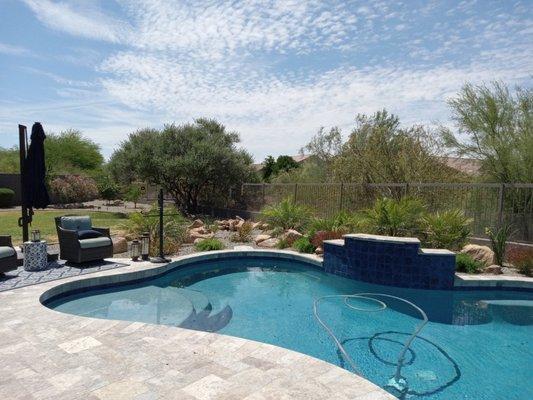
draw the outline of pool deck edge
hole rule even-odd
[[[234,337],[173,327],[135,322],[108,320],[77,316],[54,311],[40,304],[43,293],[50,296],[68,289],[92,286],[98,282],[118,282],[157,275],[178,264],[193,259],[214,259],[232,254],[269,255],[308,261],[316,265],[322,264],[318,257],[299,254],[289,251],[249,250],[204,253],[173,258],[170,266],[145,262],[129,263],[127,267],[20,288],[0,293],[0,351],[2,375],[0,397],[12,399],[153,399],[233,399],[260,400],[285,398],[296,399],[362,399],[375,400],[396,398],[374,384],[339,367],[300,353],[272,345]]]

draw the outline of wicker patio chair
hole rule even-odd
[[[101,228],[93,227],[89,217],[69,216],[55,217],[55,223],[59,241],[60,251],[60,258],[75,263],[83,263],[113,257],[113,245],[110,236],[109,228]],[[89,225],[82,228],[99,232],[102,236],[98,238],[80,239],[79,237],[80,225],[76,228],[72,226],[72,222],[77,219],[84,219],[84,223]]]
[[[0,236],[0,274],[13,270],[17,268],[17,253],[12,244],[11,236]]]

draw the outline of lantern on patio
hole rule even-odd
[[[131,244],[130,253],[132,261],[138,261],[139,257],[141,253],[141,246],[139,240],[135,239],[136,240],[133,240]]]
[[[149,260],[150,241],[150,237],[149,232],[144,232],[141,237],[141,254],[142,260]]]
[[[38,230],[32,230],[31,237],[31,241],[34,242],[39,242],[40,240],[40,231]]]

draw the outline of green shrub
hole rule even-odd
[[[196,250],[201,251],[210,251],[221,250],[225,248],[224,244],[218,239],[216,238],[209,238],[201,241],[196,244],[195,245]]]
[[[463,253],[458,253],[456,256],[456,271],[460,272],[464,272],[474,274],[472,273],[477,273],[484,267],[483,263],[474,259],[470,255]]]
[[[407,198],[403,198],[399,200],[388,198],[381,198],[376,201],[373,207],[362,211],[360,215],[360,225],[362,230],[369,233],[379,234],[391,236],[406,236],[414,234],[417,230],[424,212],[424,208],[422,204],[419,200]]]
[[[158,208],[154,205],[147,214],[137,212],[129,214],[127,222],[124,227],[127,233],[131,237],[140,237],[144,232],[148,232],[150,236],[150,254],[154,256],[158,254],[159,238],[159,225]],[[186,231],[188,222],[175,208],[169,207],[166,211],[163,219],[164,235],[164,254],[176,254],[180,246],[185,240],[187,235]]]
[[[435,248],[443,248],[453,250],[460,250],[465,244],[471,232],[470,227],[472,220],[466,217],[461,210],[456,209],[433,214],[426,215],[422,219],[422,226],[425,236],[424,241],[427,246]]]
[[[240,228],[238,228],[236,233],[231,237],[232,241],[242,243],[251,241],[252,237],[251,236],[253,229],[253,225],[254,224],[249,221],[245,221]]]
[[[283,238],[280,238],[276,246],[276,248],[280,249],[284,249],[290,247],[290,245],[287,239]]]
[[[348,213],[344,211],[342,211],[330,218],[315,218],[311,221],[309,229],[311,233],[318,231],[339,232],[343,233],[347,233],[356,229],[357,225],[357,221],[356,216]]]
[[[298,252],[305,253],[314,253],[316,247],[311,244],[310,239],[306,236],[302,236],[294,241],[293,246]]]
[[[533,274],[533,258],[527,258],[529,259],[525,259],[518,261],[517,261],[515,265],[519,273],[520,273],[527,277],[531,277]]]
[[[0,208],[7,208],[11,206],[13,202],[13,200],[15,193],[14,191],[8,188],[0,188]]]
[[[288,198],[275,205],[265,207],[261,213],[261,219],[267,222],[272,228],[279,227],[285,230],[290,229],[300,229],[307,225],[311,218],[311,211],[306,207],[295,203],[289,198]]]
[[[509,238],[512,234],[512,225],[508,224],[505,224],[495,229],[486,228],[485,232],[489,238],[491,243],[491,247],[495,255],[495,260],[497,265],[502,266],[504,261],[506,248],[506,244]]]

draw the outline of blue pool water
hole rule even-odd
[[[318,305],[319,315],[340,340],[363,376],[401,398],[456,399],[533,399],[533,377],[531,366],[533,359],[533,294],[526,292],[494,291],[428,291],[403,289],[371,285],[327,274],[312,266],[296,261],[262,258],[235,258],[198,263],[137,284],[91,290],[52,299],[45,305],[61,312],[100,318],[147,322],[217,332],[273,344],[298,351],[350,369],[330,337],[318,323],[313,312],[314,300],[324,295],[368,292],[388,294],[404,298],[418,305],[428,314],[429,322],[407,352],[402,374],[409,386],[401,393],[386,385],[396,370],[397,357],[402,345],[420,322],[419,314],[406,304],[390,298],[380,298],[388,307],[380,312],[360,311],[347,307],[341,298],[324,299]],[[377,309],[376,304],[366,300],[351,299],[350,304],[362,309]]]

